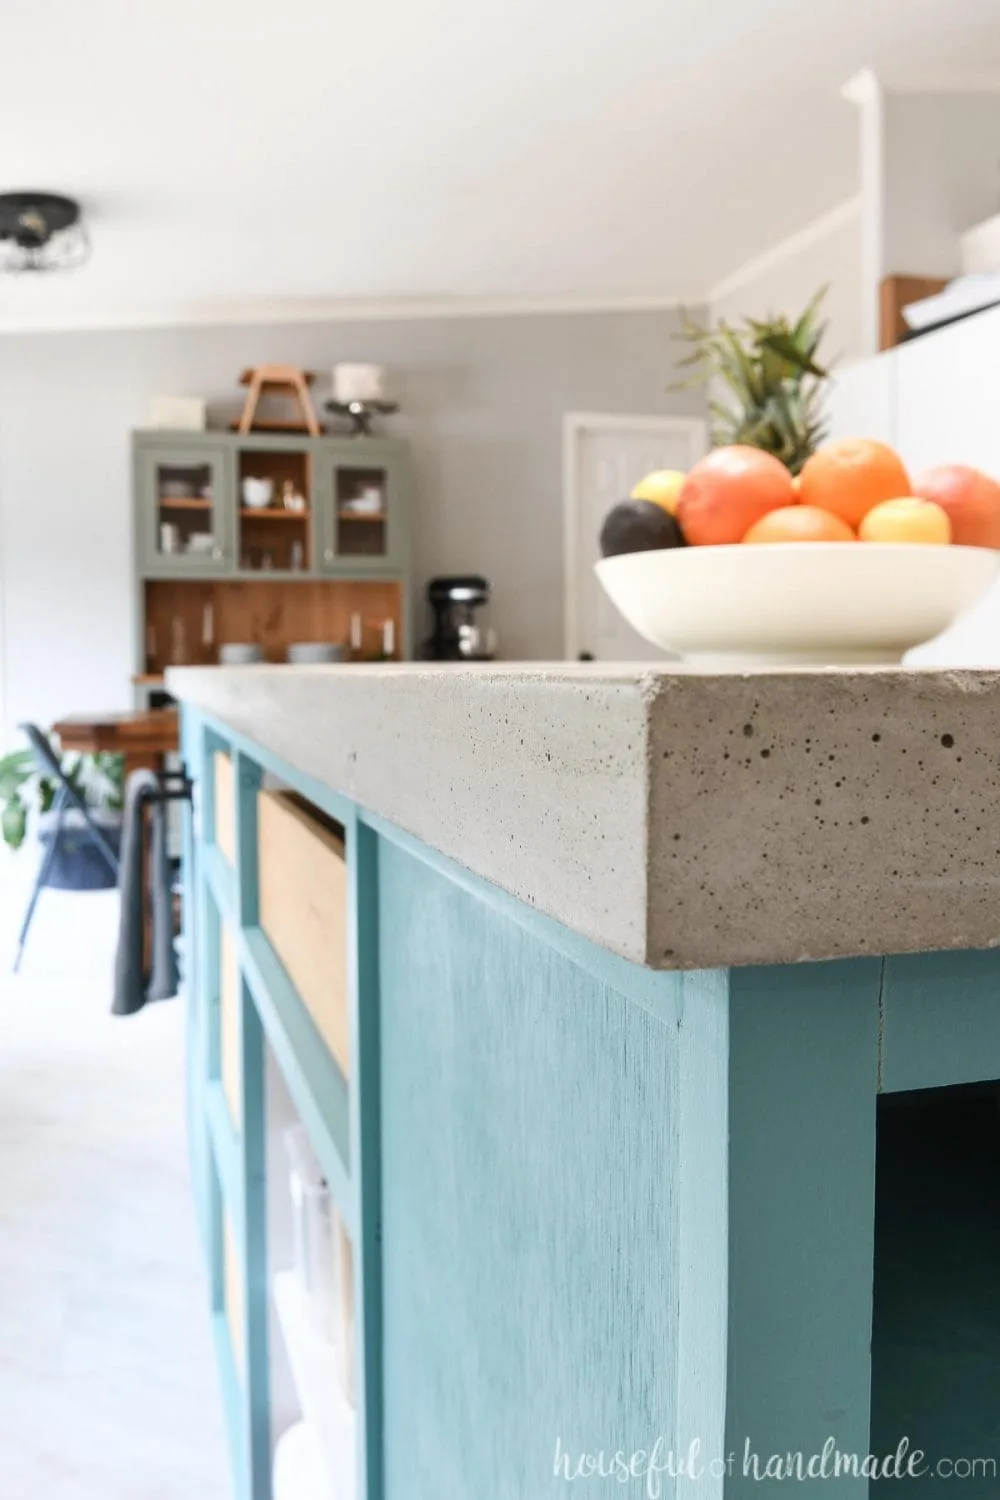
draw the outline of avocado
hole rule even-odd
[[[602,557],[610,557],[622,554],[684,546],[685,540],[678,522],[660,505],[652,501],[629,498],[615,505],[608,513],[603,523],[599,538]]]

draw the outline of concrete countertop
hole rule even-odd
[[[1000,670],[836,669],[710,674],[677,666],[550,665],[179,668],[167,672],[169,691],[591,940],[634,961],[660,968],[789,962],[855,954],[991,947],[1000,942]]]

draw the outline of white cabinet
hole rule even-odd
[[[896,371],[896,421],[895,444],[912,474],[941,463],[967,463],[1000,477],[1000,308],[962,321],[893,350]]]
[[[1000,476],[1000,314],[1000,307],[920,338],[871,359],[851,364],[835,374],[827,406],[830,437],[865,436],[888,442],[899,451],[912,475],[939,463],[968,463]]]

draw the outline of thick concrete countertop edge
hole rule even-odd
[[[1000,936],[1000,671],[874,669],[706,674],[672,666],[569,664],[458,668],[414,666],[172,668],[167,686],[176,695],[516,897],[618,955],[656,968],[695,968],[802,961],[877,953],[997,946]]]

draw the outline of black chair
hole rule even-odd
[[[91,888],[118,884],[119,857],[117,848],[94,820],[85,801],[66,774],[46,735],[34,724],[21,724],[20,728],[28,740],[38,773],[55,783],[56,790],[50,811],[53,816],[52,824],[42,835],[44,852],[20,930],[14,966],[15,974],[19,969],[28,933],[42,888],[47,885],[67,887],[67,881],[57,878],[59,861],[65,855],[67,838],[71,834],[75,842],[82,842],[96,853],[98,860],[110,872],[111,879],[92,883]],[[65,824],[66,816],[71,811],[79,815],[81,821],[67,828]]]

